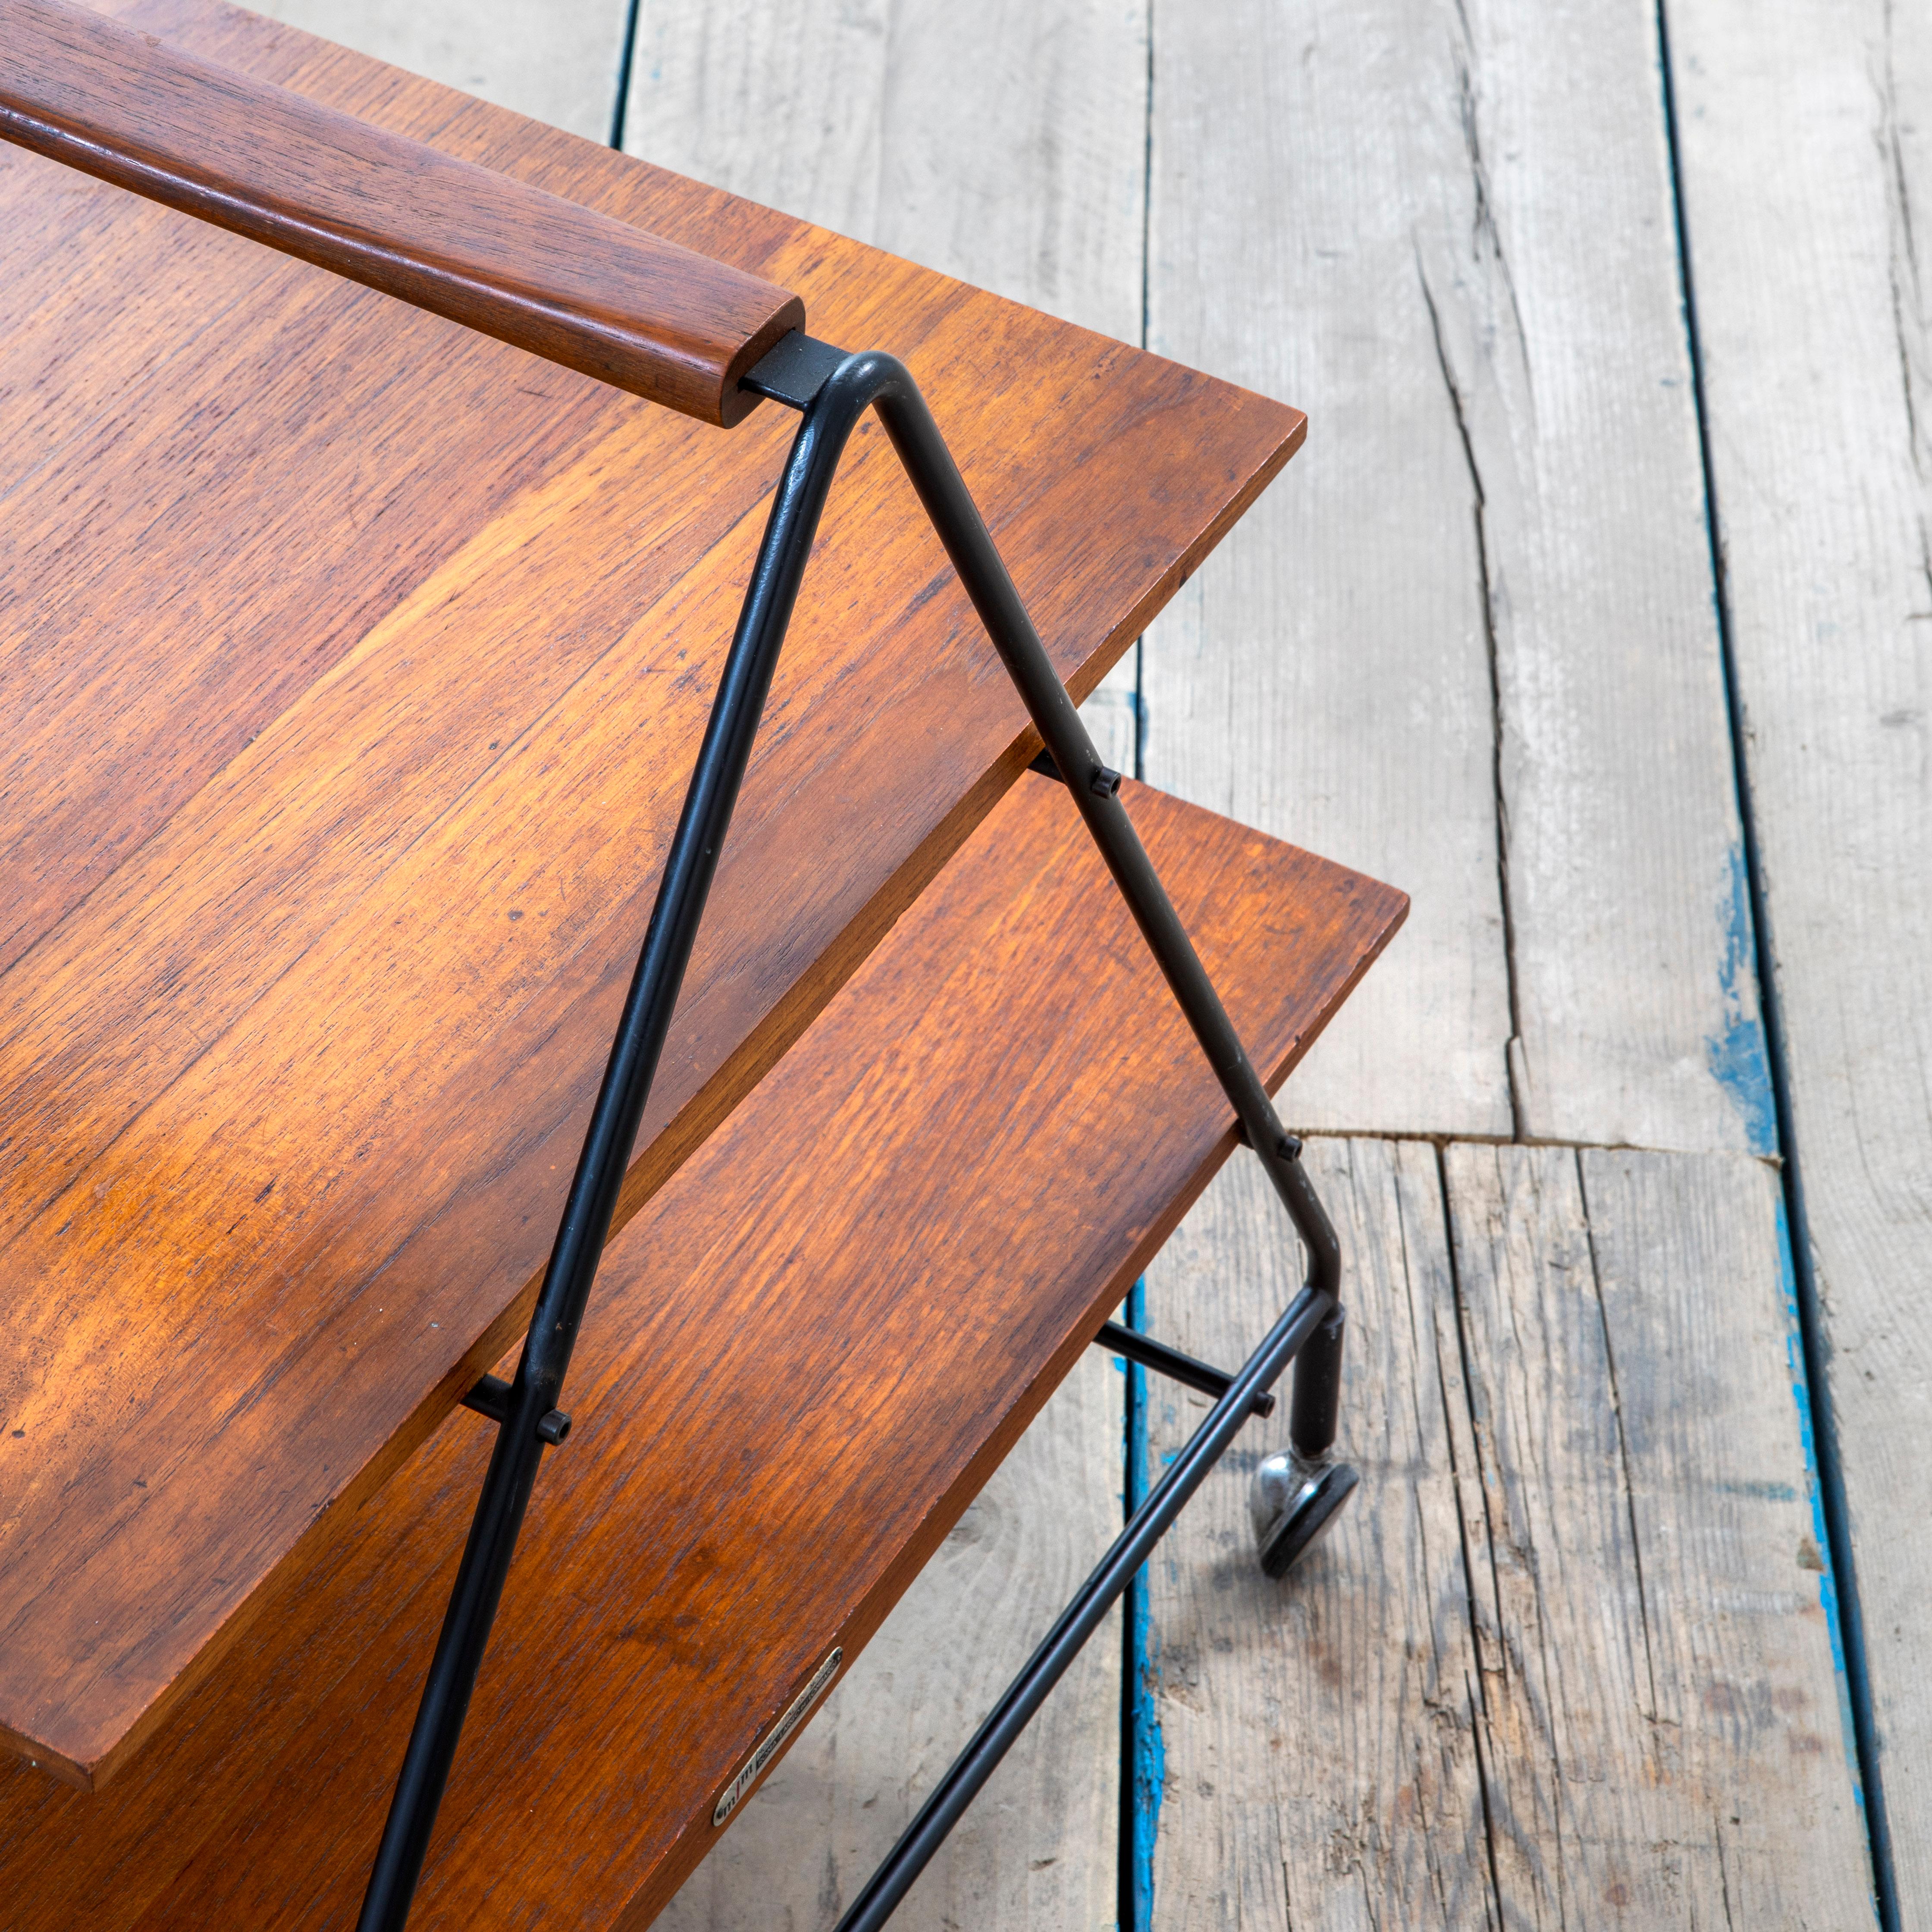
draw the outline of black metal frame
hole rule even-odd
[[[814,536],[841,454],[866,410],[874,408],[1043,742],[1054,776],[1062,778],[1308,1251],[1306,1283],[1246,1364],[1230,1376],[1108,1322],[1096,1341],[1219,1399],[841,1921],[838,1932],[869,1932],[884,1924],[953,1825],[1250,1414],[1272,1410],[1271,1384],[1296,1360],[1289,1433],[1298,1455],[1320,1459],[1335,1436],[1342,1352],[1339,1245],[1313,1187],[1118,798],[1120,777],[1104,766],[1036,632],[925,402],[904,365],[880,352],[848,354],[795,332],[756,366],[743,386],[804,416],[773,502],[514,1382],[485,1377],[465,1400],[499,1431],[358,1920],[358,1932],[403,1932],[543,1450],[565,1439],[570,1420],[558,1406],[566,1373]]]

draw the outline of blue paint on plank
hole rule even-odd
[[[1151,1932],[1154,1860],[1165,1775],[1165,1751],[1156,1700],[1160,1675],[1158,1640],[1152,1626],[1144,1568],[1127,1591],[1127,1753],[1121,1769],[1126,1785],[1123,1824],[1129,1840],[1123,1864],[1128,1897],[1122,1900],[1124,1932]],[[1126,1508],[1130,1514],[1149,1492],[1147,1372],[1138,1364],[1124,1364],[1127,1375],[1126,1464]],[[1136,1280],[1127,1300],[1125,1324],[1138,1332],[1146,1330],[1144,1280]]]
[[[1720,912],[1725,938],[1720,964],[1720,987],[1724,1011],[1721,1030],[1706,1040],[1707,1064],[1712,1076],[1731,1099],[1744,1124],[1749,1151],[1759,1155],[1774,1155],[1778,1150],[1775,1104],[1755,975],[1755,943],[1744,854],[1741,845],[1733,844],[1730,850],[1728,894]]]
[[[1862,1814],[1865,1796],[1860,1772],[1837,1584],[1832,1566],[1819,1471],[1808,1379],[1805,1368],[1797,1284],[1786,1204],[1781,1190],[1776,1205],[1780,1298],[1785,1322],[1786,1361],[1798,1415],[1805,1468],[1805,1486],[1814,1526],[1812,1540],[1818,1557],[1820,1602],[1826,1616],[1838,1697],[1844,1745],[1855,1798]]]

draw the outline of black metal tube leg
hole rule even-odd
[[[1105,769],[1078,712],[1037,632],[923,397],[902,363],[877,351],[842,356],[831,345],[790,336],[744,380],[747,388],[818,415],[836,401],[841,421],[851,422],[866,406],[874,406],[1022,700],[1256,1153],[1308,1250],[1310,1286],[1332,1298],[1339,1290],[1340,1251],[1330,1224],[1299,1162],[1300,1144],[1287,1133],[1119,798],[1119,777]]]
[[[1035,629],[924,399],[901,366],[882,356],[854,357],[850,364],[874,365],[878,412],[958,574],[1046,746],[1234,1111],[1309,1250],[1311,1286],[1332,1297],[1339,1288],[1339,1249],[1325,1214],[1299,1164],[1300,1144],[1287,1133],[1119,798],[1118,780],[1104,768],[1079,713]]]
[[[848,392],[830,392],[807,412],[779,484],[562,1218],[515,1378],[502,1398],[504,1414],[358,1919],[358,1932],[403,1932],[544,1444],[558,1436],[556,1404],[744,773],[820,514],[843,447],[866,401]]]
[[[556,1406],[838,454],[866,407],[874,406],[1053,760],[1309,1252],[1308,1285],[1262,1349],[1227,1387],[1204,1427],[1156,1490],[847,1920],[848,1928],[877,1927],[1247,1414],[1310,1334],[1323,1366],[1297,1375],[1295,1441],[1333,1441],[1340,1376],[1339,1245],[1311,1183],[1118,796],[1118,778],[1105,771],[923,400],[903,365],[883,355],[851,356],[794,336],[761,363],[746,385],[806,414],[776,497],[513,1384],[478,1387],[472,1403],[500,1424],[497,1438],[358,1922],[358,1932],[402,1932],[544,1444],[561,1441],[569,1420]]]
[[[1319,1460],[1334,1444],[1338,1430],[1346,1312],[1339,1304],[1305,1343],[1295,1362],[1289,1420],[1291,1442],[1296,1453],[1308,1461]]]

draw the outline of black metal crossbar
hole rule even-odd
[[[485,1378],[469,1404],[497,1422],[499,1430],[358,1919],[358,1932],[403,1932],[542,1453],[568,1433],[562,1387],[818,524],[842,452],[866,410],[874,409],[1069,792],[1307,1250],[1307,1283],[1256,1353],[1226,1384],[1208,1418],[1132,1520],[840,1924],[842,1932],[881,1925],[1156,1542],[1292,1358],[1297,1362],[1291,1433],[1299,1454],[1318,1458],[1334,1441],[1341,1360],[1339,1244],[1298,1156],[1132,824],[1114,774],[1104,765],[1033,626],[924,400],[904,365],[881,352],[848,354],[794,332],[745,377],[743,386],[804,416],[774,500],[514,1381]],[[1163,1350],[1196,1384],[1220,1372]]]
[[[1235,1375],[1202,1362],[1138,1331],[1108,1320],[1094,1339],[1095,1345],[1218,1400],[1233,1383]],[[1261,1418],[1272,1415],[1276,1405],[1273,1392],[1265,1390],[1255,1395],[1249,1412]]]
[[[1081,1588],[840,1922],[836,1932],[874,1932],[882,1926],[1020,1733],[1247,1419],[1256,1396],[1266,1390],[1320,1327],[1331,1304],[1319,1290],[1304,1287],[1244,1366]]]

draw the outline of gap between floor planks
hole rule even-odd
[[[1924,1259],[1932,1228],[1932,1031],[1925,1023],[1924,959],[1932,944],[1932,628],[1928,628],[1928,530],[1932,521],[1932,312],[1922,274],[1924,209],[1932,200],[1926,103],[1932,98],[1932,30],[1923,8],[1809,1],[1769,10],[1730,0],[1670,0],[1667,14],[1682,205],[1743,771],[1754,806],[1765,953],[1774,980],[1802,1282],[1816,1316],[1850,1542],[1870,1700],[1874,1822],[1894,1926],[1932,1919],[1932,1684],[1922,1663],[1932,1476],[1922,1447],[1932,1426],[1932,1347]]]

